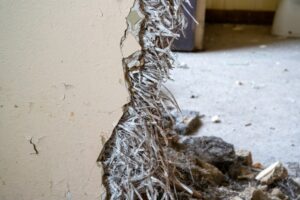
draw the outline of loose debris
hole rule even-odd
[[[196,95],[191,95],[190,98],[192,99],[196,99],[200,96]]]
[[[300,177],[295,177],[297,178],[293,178],[293,180],[300,188]]]
[[[175,120],[175,123],[173,128],[176,132],[177,134],[182,135],[188,135],[192,134],[198,130],[202,123],[200,117],[201,119],[199,112],[191,111],[187,111],[185,110],[181,112],[174,111],[172,114]]]
[[[275,182],[275,181],[285,179],[288,175],[287,169],[285,168],[281,162],[277,162],[273,164],[259,173],[256,177],[255,179],[259,181],[263,184],[265,184],[269,185]]]
[[[198,191],[202,198],[191,197],[189,192],[181,191],[177,193],[177,200],[203,199],[210,200],[295,200],[300,200],[300,168],[299,163],[288,163],[288,167],[292,173],[289,177],[286,169],[280,161],[273,164],[266,168],[260,163],[253,163],[252,155],[250,151],[242,149],[237,151],[232,144],[226,142],[220,138],[216,137],[200,136],[202,137],[189,136],[186,134],[178,135],[184,133],[179,129],[175,129],[174,136],[169,138],[169,145],[164,147],[164,151],[169,163],[175,167],[175,175],[181,183],[191,191]],[[184,118],[193,118],[200,113],[189,111],[184,111],[180,114],[173,114],[177,122]]]
[[[287,164],[287,168],[290,176],[294,178],[300,177],[300,163],[294,162],[287,162],[289,163],[285,163]]]
[[[253,164],[252,167],[258,169],[264,169],[264,167],[261,163],[257,162]]]
[[[277,197],[279,199],[288,199],[287,195],[286,195],[278,188],[274,188],[273,190],[272,188],[271,194],[273,197]]]
[[[239,150],[235,151],[233,145],[228,143],[217,137],[190,137],[179,136],[183,138],[176,137],[170,140],[170,146],[165,148],[165,153],[171,163],[175,165],[177,171],[176,175],[181,182],[193,190],[201,192],[202,199],[213,200],[289,200],[287,199],[295,200],[300,199],[300,185],[295,180],[288,176],[287,172],[282,163],[277,162],[265,169],[261,169],[262,165],[257,163],[253,164],[251,152],[246,150]],[[197,198],[189,198],[186,194],[182,192],[178,194],[178,199],[199,199]]]
[[[252,155],[250,151],[244,150],[238,150],[237,149],[236,154],[238,161],[244,165],[248,166],[252,166],[253,161],[252,159]]]
[[[176,67],[178,68],[185,69],[189,69],[188,65],[186,63],[182,62]]]
[[[243,82],[239,81],[234,82],[237,84],[235,85],[242,86],[243,84]]]
[[[215,123],[220,123],[221,121],[220,117],[217,115],[215,117],[214,115],[211,119],[212,122]]]
[[[218,167],[222,170],[229,167],[230,165],[234,163],[236,157],[233,145],[228,143],[224,141],[220,138],[211,136],[205,136],[201,137],[188,137],[183,140],[181,140],[177,144],[179,148],[183,152],[190,157],[195,158],[195,157],[214,165]]]

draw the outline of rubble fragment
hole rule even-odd
[[[257,162],[253,164],[252,167],[258,169],[263,169],[264,168],[262,164],[258,162]]]
[[[237,84],[235,85],[242,86],[243,84],[243,82],[239,81],[234,82]]]
[[[203,169],[204,169],[203,173],[203,177],[204,177],[211,183],[213,183],[217,185],[221,185],[224,182],[225,178],[224,174],[217,168],[215,166],[205,162],[198,159],[196,161],[197,165]]]
[[[232,200],[244,200],[238,196],[234,197],[233,196]]]
[[[189,69],[188,65],[186,63],[182,62],[176,67],[184,69]]]
[[[174,130],[180,135],[188,135],[193,133],[198,130],[198,129],[201,125],[201,121],[200,117],[199,112],[191,111],[187,111],[185,110],[180,113],[176,112],[177,113],[173,114],[176,121],[174,126]]]
[[[252,159],[252,155],[250,151],[244,150],[237,150],[236,153],[238,161],[239,161],[243,164],[249,166],[251,166],[253,161]]]
[[[268,200],[263,198],[267,196],[265,195],[263,190],[259,189],[256,188],[252,186],[247,186],[249,187],[246,187],[243,191],[239,193],[239,197],[243,198],[241,199],[250,200]]]
[[[198,199],[209,200],[300,200],[300,186],[297,179],[299,165],[296,163],[289,163],[287,166],[293,169],[292,177],[288,176],[287,170],[283,167],[282,163],[277,162],[265,169],[262,164],[257,162],[253,164],[253,160],[251,152],[243,149],[235,151],[233,145],[226,142],[220,138],[209,136],[196,137],[192,136],[174,135],[170,141],[170,146],[165,147],[164,152],[169,161],[175,168],[177,178],[186,188],[185,192],[178,192],[177,199],[182,200],[194,200]],[[196,195],[189,196],[190,194],[200,194]]]
[[[296,177],[298,178],[294,178],[293,180],[300,188],[300,177]]]
[[[238,198],[245,200],[285,200],[289,199],[279,188],[275,188],[270,191],[269,192],[267,187],[264,188],[260,187],[250,186],[248,187],[247,187],[240,193],[238,197],[234,197],[233,199],[240,199]]]
[[[239,175],[238,173],[237,179],[244,180],[250,180],[254,178],[255,177],[255,173],[251,170],[252,169],[246,166],[241,166],[239,170]]]
[[[211,120],[213,123],[220,123],[221,121],[220,117],[217,115],[216,115],[212,117]]]
[[[272,196],[275,197],[276,197],[283,200],[287,200],[289,198],[278,188],[274,188],[271,193]]]
[[[205,136],[201,137],[189,137],[182,141],[181,146],[183,150],[181,151],[190,156],[192,157],[200,159],[205,161],[216,166],[220,166],[224,167],[229,165],[233,163],[234,162],[236,158],[235,151],[233,145],[226,142],[220,138],[212,136]]]
[[[286,195],[290,198],[289,199],[295,200],[295,199],[299,200],[300,198],[300,185],[298,184],[294,181],[295,179],[289,177],[285,179],[277,182],[276,183],[275,185]]]
[[[189,185],[193,184],[197,187],[200,187],[198,183],[196,182],[202,183],[206,182],[208,184],[213,185],[215,186],[220,185],[224,182],[225,178],[224,174],[217,168],[214,166],[202,160],[198,159],[194,157],[188,156],[181,152],[176,151],[172,148],[166,148],[165,151],[166,154],[170,160],[176,167],[177,171],[181,173],[176,175],[181,178],[180,179],[184,184]]]
[[[277,162],[271,165],[267,168],[259,173],[255,178],[257,180],[264,184],[270,185],[271,184],[278,180],[281,180],[287,177],[288,175],[288,173],[286,169],[281,162]]]
[[[300,177],[300,163],[294,162],[289,162],[285,164],[287,165],[286,166],[288,170],[289,174],[289,176],[294,178],[296,177]]]
[[[259,189],[254,189],[252,193],[252,195],[251,200],[272,200],[267,196],[269,195],[265,192]]]

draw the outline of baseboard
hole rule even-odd
[[[237,10],[223,10],[207,9],[206,12],[206,22],[211,23],[224,23],[245,24],[260,24],[269,25],[273,23],[273,20],[275,13],[274,11],[257,11]]]

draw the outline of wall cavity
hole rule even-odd
[[[147,199],[151,200],[158,199],[175,199],[176,190],[188,190],[185,186],[177,180],[174,174],[175,169],[164,155],[163,147],[168,145],[168,139],[174,119],[169,113],[170,107],[176,107],[176,102],[168,91],[162,84],[169,79],[169,71],[173,68],[176,63],[175,58],[170,49],[173,40],[179,38],[179,32],[185,28],[186,22],[183,12],[185,6],[183,0],[163,0],[159,1],[151,0],[136,0],[127,18],[127,22],[128,26],[121,41],[121,47],[123,55],[127,55],[123,59],[123,65],[126,83],[130,96],[130,102],[123,107],[124,113],[114,130],[112,135],[105,145],[100,155],[98,160],[102,162],[104,171],[103,182],[106,188],[106,199]],[[138,43],[136,51],[126,45],[127,40],[134,40]],[[196,196],[192,191],[186,191],[190,194]]]

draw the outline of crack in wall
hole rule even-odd
[[[169,112],[169,107],[178,107],[174,98],[162,84],[169,79],[169,71],[176,65],[176,60],[170,49],[173,40],[180,37],[178,32],[183,30],[186,26],[185,18],[182,11],[184,0],[163,0],[159,1],[151,0],[136,0],[127,18],[127,28],[121,40],[121,50],[129,35],[133,36],[139,45],[140,49],[123,58],[123,66],[126,84],[130,95],[130,102],[123,107],[123,114],[118,124],[114,129],[110,138],[105,144],[98,159],[102,164],[104,170],[103,183],[106,188],[106,195],[105,199],[163,199],[175,199],[176,190],[184,190],[192,195],[197,196],[197,194],[190,190],[177,180],[174,174],[176,170],[170,163],[164,154],[163,147],[168,145],[168,137],[172,132],[170,124],[175,121]]]
[[[34,154],[38,155],[39,153],[39,152],[36,145],[33,141],[33,139],[32,137],[29,141],[30,143],[33,147],[35,153],[31,153]]]

